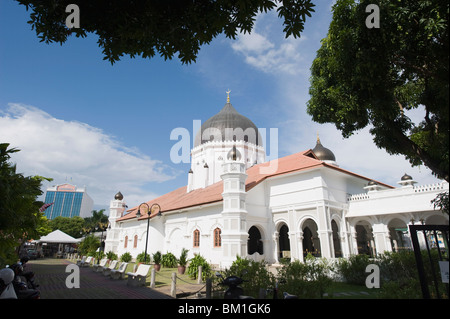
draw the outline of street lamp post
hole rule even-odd
[[[99,250],[97,261],[97,265],[99,264],[100,256],[101,256],[101,252],[104,251],[103,242],[103,232],[107,229],[105,228],[110,228],[110,224],[108,222],[108,226],[105,227],[105,225],[99,224],[99,226],[95,227],[95,230],[101,229],[100,245]]]
[[[160,207],[158,204],[153,204],[150,208],[147,203],[143,203],[139,205],[138,210],[135,216],[139,219],[142,215],[140,212],[141,206],[145,205],[147,208],[146,214],[148,215],[147,224],[147,228],[145,246],[144,262],[146,262],[147,254],[148,241],[149,229],[150,218],[152,215],[157,216],[161,216],[161,212]]]

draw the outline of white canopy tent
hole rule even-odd
[[[59,258],[63,257],[65,253],[69,252],[71,244],[76,244],[80,242],[82,238],[77,239],[59,230],[56,230],[43,237],[35,241],[38,245],[43,248],[37,249],[45,256],[54,256]]]
[[[79,243],[81,239],[76,239],[63,232],[59,230],[55,230],[47,235],[42,237],[36,242],[41,243],[57,243],[66,244],[75,243]]]

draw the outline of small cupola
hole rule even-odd
[[[397,183],[401,185],[403,187],[409,186],[413,186],[417,182],[413,180],[413,178],[409,175],[405,173],[401,178],[402,179],[398,182]]]
[[[227,159],[230,161],[240,161],[241,159],[241,153],[237,150],[236,146],[232,146],[234,147],[229,151],[227,155]]]

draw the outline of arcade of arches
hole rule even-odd
[[[387,249],[377,249],[377,242],[374,235],[374,223],[366,220],[358,220],[353,227],[352,235],[356,249],[351,253],[364,254],[374,257],[380,252]],[[412,245],[408,231],[408,223],[399,218],[393,218],[387,223],[387,227],[383,235],[389,244],[386,248],[394,252],[412,249]],[[303,260],[309,254],[315,257],[322,257],[321,242],[317,224],[312,218],[304,220],[301,226],[302,231],[300,236],[301,246],[298,247],[303,251]],[[278,225],[274,238],[277,260],[287,259],[291,259],[291,246],[292,242],[290,238],[289,229],[288,225],[283,222]],[[256,226],[251,226],[248,232],[247,249],[248,256],[260,256],[259,261],[270,252],[264,247],[264,243],[267,239],[262,235],[262,231]],[[333,256],[335,258],[344,257],[342,246],[344,236],[339,232],[339,224],[334,218],[331,222],[331,232]],[[445,219],[438,216],[431,216],[426,221],[429,224],[445,224]],[[418,222],[425,223],[425,219]]]

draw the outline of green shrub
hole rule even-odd
[[[91,251],[87,254],[90,256],[94,257],[96,259],[100,260],[104,258],[105,257],[105,253],[102,251]]]
[[[186,266],[188,261],[187,257],[188,255],[189,250],[183,248],[179,259],[177,259],[178,265],[182,266]]]
[[[304,263],[297,260],[284,265],[279,272],[278,277],[280,284],[280,291],[285,291],[291,294],[297,295],[300,298],[310,299],[315,298],[322,298],[323,294],[328,290],[333,282],[331,275],[332,267],[330,263],[324,258],[318,258],[312,257],[306,259]]]
[[[106,253],[106,258],[109,260],[117,260],[118,258],[117,254],[113,253],[115,252],[110,251]]]
[[[155,252],[152,256],[155,264],[161,264],[161,261],[162,255],[160,251],[156,251],[158,252]]]
[[[83,239],[79,245],[78,250],[78,252],[82,255],[89,255],[93,256],[95,252],[100,246],[100,242],[99,238],[94,236],[95,235],[88,235]]]
[[[120,260],[123,262],[130,262],[132,258],[131,254],[129,252],[125,252],[125,253],[121,255]]]
[[[244,291],[244,294],[258,299],[260,289],[267,289],[274,286],[275,280],[274,275],[267,270],[267,265],[264,261],[258,262],[237,256],[237,259],[233,263],[230,268],[225,270],[224,273],[224,277],[233,276],[237,276],[245,280],[241,286]]]
[[[420,299],[423,297],[414,252],[412,251],[402,251],[400,252],[385,252],[378,256],[377,264],[379,264],[381,281],[380,286],[380,297],[394,299]],[[426,279],[429,286],[429,290],[432,298],[437,298],[434,285],[430,260],[427,251],[425,250],[421,251],[424,267],[424,272],[427,277]],[[438,288],[442,298],[448,298],[445,287],[440,280],[438,263],[439,257],[436,249],[432,249],[430,252],[431,259],[433,264],[434,270],[438,272]]]
[[[161,262],[162,267],[171,268],[177,267],[177,260],[175,256],[175,255],[170,252],[165,253],[167,254],[162,255]]]
[[[348,258],[340,258],[336,264],[337,271],[343,278],[347,283],[352,284],[361,285],[365,285],[365,281],[368,274],[365,273],[366,266],[374,262],[370,261],[370,260],[368,255],[362,254],[352,255]]]
[[[202,265],[202,280],[206,280],[206,278],[211,277],[212,271],[211,265],[206,261],[206,259],[199,254],[195,254],[194,256],[191,260],[188,267],[187,272],[190,278],[196,279],[198,274],[198,267]]]
[[[139,263],[143,263],[147,264],[151,262],[150,254],[147,253],[145,258],[145,252],[141,252],[143,253],[138,254],[136,258],[136,261]]]

